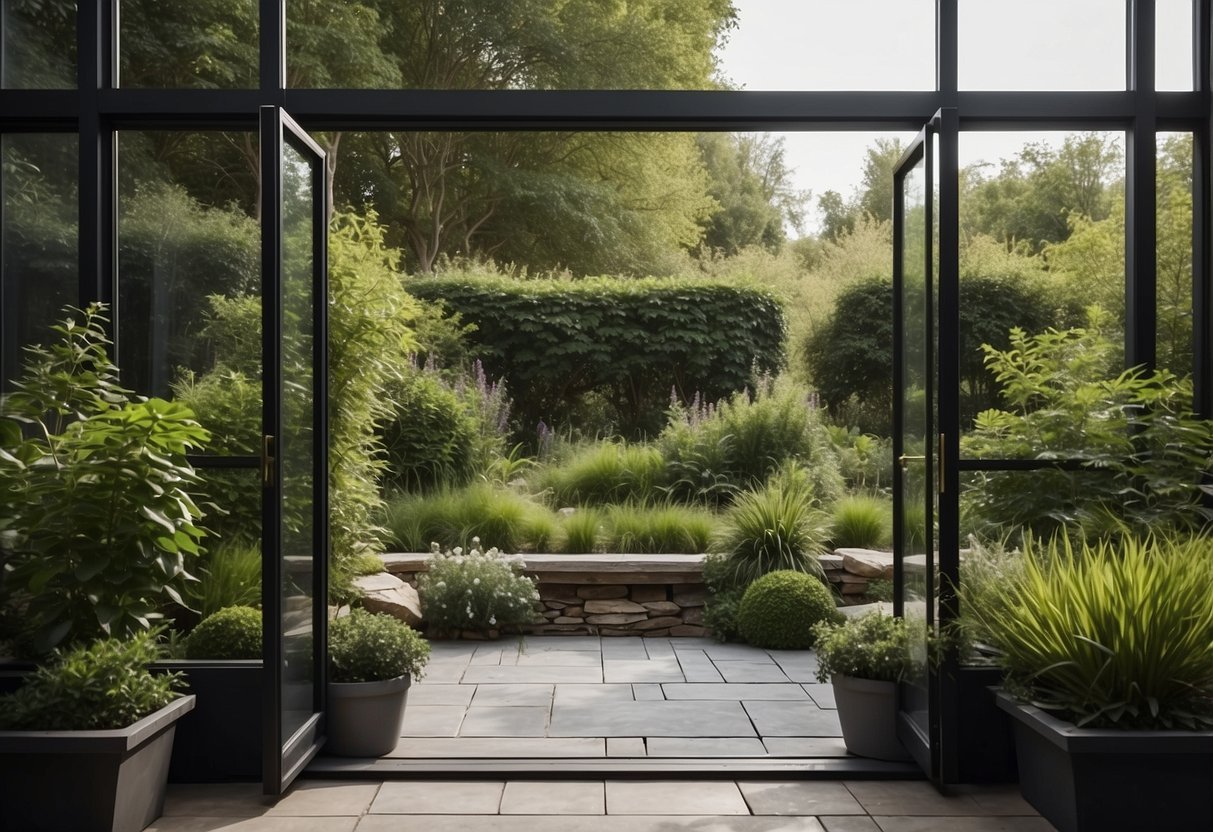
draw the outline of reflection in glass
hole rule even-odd
[[[282,736],[285,743],[313,713],[314,646],[312,634],[314,571],[318,550],[313,521],[314,466],[316,455],[313,415],[315,376],[313,317],[314,313],[314,201],[316,194],[312,164],[290,145],[284,142],[282,172],[282,242],[281,287],[283,307],[281,341],[282,434],[278,447],[282,468],[282,630],[284,637]]]
[[[252,453],[260,436],[260,274],[255,135],[243,133],[123,132],[119,133],[119,356],[125,385],[144,395],[190,398],[202,423],[219,434],[208,452]]]
[[[1126,86],[1126,14],[1124,0],[1020,0],[1012,6],[981,0],[959,0],[959,88],[967,90],[1124,90]]]
[[[240,605],[260,607],[262,603],[261,582],[261,483],[259,470],[255,468],[236,469],[198,468],[201,483],[190,489],[201,497],[196,501],[205,513],[202,524],[212,534],[204,541],[206,550],[199,560],[199,582],[188,586],[192,606],[203,617],[225,606]]]
[[[1194,328],[1193,297],[1193,135],[1189,133],[1159,133],[1158,137],[1156,215],[1157,245],[1156,290],[1157,318],[1156,351],[1157,366],[1181,377],[1190,377],[1194,370],[1193,338]]]
[[[1164,91],[1190,91],[1194,89],[1195,72],[1193,68],[1194,50],[1193,29],[1195,4],[1193,0],[1156,0],[1156,89]]]
[[[74,89],[77,85],[77,4],[71,0],[0,0],[0,87],[7,89]]]
[[[63,306],[79,304],[77,159],[79,143],[76,134],[28,134],[4,134],[0,140],[3,227],[0,231],[0,299],[3,367],[0,376],[0,388],[7,388],[9,381],[19,375],[23,347],[50,341],[49,327],[63,319]]]
[[[252,89],[259,86],[258,30],[258,3],[254,0],[230,0],[220,3],[181,2],[177,0],[121,0],[119,6],[119,85],[123,87]]]

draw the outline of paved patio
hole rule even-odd
[[[966,788],[944,797],[926,782],[746,780],[617,781],[613,780],[547,781],[311,781],[298,784],[276,804],[262,799],[257,785],[171,786],[164,816],[150,827],[151,832],[493,832],[860,832],[1049,832],[1054,828],[1020,799],[1016,786]]]
[[[748,646],[718,644],[708,639],[564,637],[533,636],[492,642],[435,642],[427,675],[410,690],[402,741],[390,757],[409,758],[798,757],[846,758],[830,686],[816,683],[816,659],[811,651],[767,651]]]

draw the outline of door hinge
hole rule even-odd
[[[275,438],[271,435],[263,435],[261,450],[261,478],[263,488],[272,488],[275,483],[275,459],[274,454]]]

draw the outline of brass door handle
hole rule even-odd
[[[274,470],[275,466],[274,449],[274,437],[271,435],[263,435],[261,453],[261,472],[263,488],[270,488],[274,486],[275,479]]]
[[[926,461],[926,455],[906,455],[904,454],[898,457],[898,461],[901,468],[905,468],[908,462],[915,461]]]

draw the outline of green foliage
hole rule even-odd
[[[67,731],[123,729],[167,705],[179,696],[176,692],[182,685],[180,674],[152,673],[145,667],[160,656],[153,634],[143,631],[123,640],[103,638],[55,656],[52,662],[39,666],[16,692],[0,698],[0,730]]]
[[[93,305],[54,328],[61,340],[48,348],[29,348],[23,376],[13,382],[14,391],[0,402],[0,553],[6,575],[1,588],[6,613],[12,614],[29,649],[41,653],[63,643],[108,636],[125,637],[150,627],[170,601],[178,603],[205,533],[194,523],[202,516],[187,489],[199,482],[184,456],[209,439],[186,407],[158,399],[134,400],[117,384],[117,369],[107,357],[102,306]]]
[[[389,615],[372,613],[355,608],[348,615],[337,618],[329,626],[329,680],[336,683],[350,683],[383,681],[406,675],[419,680],[430,655],[430,645],[415,631],[403,622]]]
[[[532,606],[539,597],[535,581],[522,574],[522,558],[506,556],[494,548],[482,552],[479,538],[473,538],[471,549],[466,553],[459,547],[443,553],[435,543],[428,564],[428,571],[420,576],[418,585],[427,625],[437,631],[508,629],[531,623],[537,617]]]
[[[892,442],[890,438],[882,438],[862,433],[856,428],[847,429],[836,425],[827,425],[827,431],[839,461],[839,468],[848,488],[877,490],[890,487],[893,471]]]
[[[735,586],[744,586],[773,571],[797,571],[818,575],[823,571],[817,558],[828,536],[827,519],[816,507],[814,490],[802,470],[790,468],[757,491],[743,492],[724,514],[721,531],[713,548],[727,557],[727,569],[732,572],[730,583]]]
[[[609,506],[607,514],[605,549],[611,553],[632,554],[673,553],[696,554],[706,551],[715,533],[717,524],[713,514],[703,509],[675,504],[644,505],[626,504]]]
[[[1084,525],[1097,532],[1122,524],[1141,532],[1166,528],[1197,530],[1209,523],[1210,515],[1202,503],[1201,473],[1213,467],[1213,423],[1193,417],[1190,383],[1162,370],[1149,375],[1135,368],[1115,374],[1110,369],[1118,350],[1102,332],[1108,318],[1094,309],[1089,327],[1031,335],[1013,330],[1011,350],[987,349],[987,365],[1003,387],[1007,409],[980,413],[972,434],[964,439],[964,452],[975,457],[1029,459],[1075,458],[1085,462],[1081,471],[981,472],[966,495],[965,512],[976,531],[1021,527],[1045,535],[1063,526]]]
[[[1057,713],[1060,717],[1090,728],[1210,730],[1213,720],[1209,692],[1213,687],[1213,596],[1208,589],[1213,576],[1213,549],[1208,538],[1147,537],[1072,546],[1067,538],[1055,539],[1046,544],[1028,540],[1015,568],[985,573],[998,584],[972,593],[962,585],[962,601],[976,625],[979,636],[997,649],[1010,689],[1025,701]]]
[[[808,649],[814,646],[816,635],[814,627],[818,622],[836,620],[840,614],[836,610],[832,595],[819,578],[797,571],[781,570],[765,574],[749,585],[740,603],[737,619],[741,634],[748,643],[767,649]]]
[[[384,427],[383,440],[387,462],[384,480],[385,486],[418,491],[444,484],[457,486],[469,483],[475,472],[475,448],[476,426],[473,418],[454,391],[445,385],[437,375],[418,369],[407,373],[393,384],[392,396],[396,404],[396,416]]]
[[[688,406],[674,405],[670,411],[668,424],[657,441],[670,469],[668,491],[674,498],[719,504],[726,502],[738,491],[764,483],[772,471],[787,463],[800,462],[812,484],[813,494],[827,503],[842,495],[843,485],[836,457],[827,432],[807,391],[785,376],[778,379],[758,378],[753,396],[746,390],[714,405],[695,399]]]
[[[385,521],[391,533],[393,547],[402,551],[426,552],[434,541],[449,547],[471,545],[472,538],[495,539],[516,552],[522,549],[544,550],[556,530],[555,520],[551,510],[512,490],[482,482],[459,489],[446,488],[424,495],[398,495],[388,504]]]
[[[538,482],[540,489],[550,489],[555,502],[562,506],[624,502],[647,503],[657,498],[666,475],[665,462],[660,451],[652,446],[619,442],[593,442],[577,448],[570,457],[555,465],[549,465],[540,474]]]
[[[906,625],[904,619],[877,612],[845,620],[841,623],[821,622],[814,627],[815,648],[818,660],[818,681],[825,682],[838,675],[878,681],[899,682],[914,674],[914,663],[911,657],[913,633]]]
[[[204,618],[186,639],[186,658],[219,660],[240,659],[262,659],[262,645],[263,629],[261,610],[247,606],[228,606]]]
[[[865,494],[857,494],[844,497],[835,504],[832,510],[833,515],[829,540],[835,548],[877,548],[891,545],[892,506],[888,500]]]
[[[259,545],[247,543],[241,540],[225,540],[209,549],[200,561],[197,582],[189,584],[186,596],[191,606],[204,618],[229,607],[248,606],[259,606],[261,599],[262,558]]]
[[[478,329],[469,338],[490,375],[505,378],[519,406],[519,422],[528,428],[542,420],[550,425],[586,395],[597,390],[605,396],[625,434],[658,430],[672,387],[681,396],[697,391],[711,401],[746,386],[755,368],[771,372],[783,362],[784,319],[780,303],[766,290],[705,281],[665,279],[515,280],[490,277],[410,281],[409,290],[424,300],[442,299]]]
[[[554,549],[563,553],[574,554],[586,554],[601,551],[604,534],[604,514],[596,508],[583,507],[575,510],[573,514],[561,518],[559,532]]]
[[[877,602],[892,603],[894,600],[894,586],[893,581],[882,579],[871,579],[868,583],[867,589],[864,595],[867,600],[871,602]]]
[[[704,625],[716,640],[721,642],[740,641],[741,636],[737,621],[738,611],[746,586],[735,584],[735,574],[725,555],[710,552],[705,557],[703,563],[703,577],[707,592],[704,614]]]

